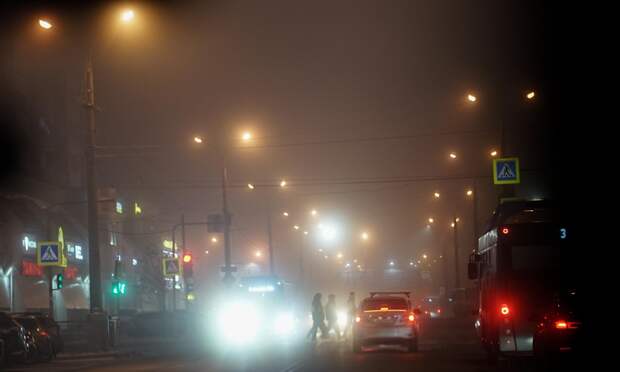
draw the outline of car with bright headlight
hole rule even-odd
[[[353,351],[357,353],[361,352],[363,347],[374,345],[402,345],[409,351],[414,352],[418,350],[419,323],[417,317],[420,313],[419,309],[411,307],[410,292],[371,292],[369,296],[360,303],[353,326]]]
[[[287,284],[276,276],[254,276],[242,278],[234,289],[218,300],[214,310],[212,328],[216,333],[217,343],[224,346],[243,345],[255,345],[267,342],[289,342],[299,333],[301,326],[301,320],[294,309],[293,302],[286,297],[284,288]]]

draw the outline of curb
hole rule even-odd
[[[132,356],[137,353],[130,351],[114,351],[110,352],[99,352],[77,353],[69,353],[67,354],[61,353],[56,356],[56,360],[75,360],[86,359],[109,358],[117,358],[128,357]]]

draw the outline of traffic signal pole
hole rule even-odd
[[[231,272],[232,270],[231,262],[230,229],[230,224],[231,220],[228,209],[227,194],[227,185],[228,181],[227,170],[224,166],[222,177],[222,209],[224,221],[224,228],[225,262],[225,271],[223,280],[226,285],[231,285],[234,280]]]

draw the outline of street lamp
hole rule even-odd
[[[434,218],[431,217],[429,218],[428,219],[429,224],[433,224],[434,222]]]
[[[288,217],[289,215],[289,213],[285,211],[285,212],[282,213],[284,217]]]
[[[212,237],[211,240],[212,243],[214,244],[218,242],[218,239],[216,237]]]
[[[475,103],[477,101],[477,97],[471,93],[467,95],[467,100],[471,103]]]
[[[262,252],[259,250],[258,249],[255,253],[255,257],[259,258],[262,257]]]
[[[242,134],[241,138],[243,142],[249,142],[252,138],[252,133],[248,131],[244,131]]]
[[[451,152],[449,155],[450,158],[452,159],[456,159],[457,157],[456,153],[455,152]]]
[[[280,185],[281,189],[282,188],[286,187],[287,183],[286,180],[281,180]]]
[[[254,190],[255,188],[255,187],[252,183],[248,183],[247,186],[250,190]]]
[[[492,150],[490,153],[491,157],[496,157],[498,155],[498,151],[496,150]]]
[[[127,9],[122,12],[121,13],[120,18],[122,22],[127,23],[131,22],[135,18],[135,14],[133,10],[129,9]]]
[[[198,144],[202,144],[203,142],[203,138],[199,136],[195,136],[193,140],[194,140],[194,142]]]
[[[318,213],[316,209],[312,209],[310,213],[311,215],[311,216],[315,217],[319,214]]]
[[[299,230],[300,226],[299,228],[299,225],[295,225],[293,226],[295,230]]]
[[[47,20],[43,19],[39,19],[38,22],[39,26],[44,29],[47,30],[52,28],[53,26],[51,22]]]
[[[435,192],[434,195],[435,198],[438,199],[440,198],[440,193],[439,192]]]
[[[361,237],[361,239],[365,241],[369,239],[369,234],[366,232],[362,232]]]
[[[472,196],[473,194],[473,190],[469,189],[466,191],[466,195],[468,196]]]
[[[534,91],[530,91],[526,94],[526,98],[529,100],[533,100],[535,97],[535,93]]]

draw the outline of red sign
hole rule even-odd
[[[70,280],[75,280],[77,277],[78,272],[78,268],[74,266],[69,266],[64,269],[64,273],[65,279]]]
[[[38,266],[35,262],[27,260],[22,260],[21,271],[21,272],[23,276],[35,277],[41,277],[43,276],[43,272],[42,267]]]

